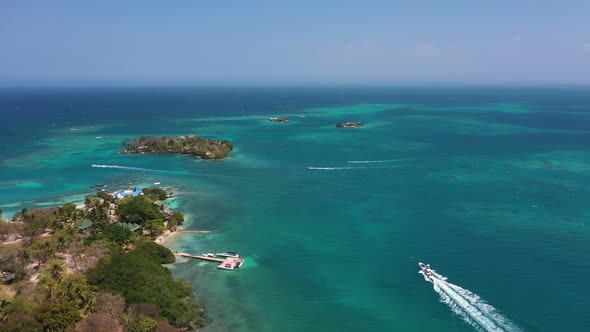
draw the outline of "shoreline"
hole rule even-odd
[[[180,234],[181,234],[181,231],[182,230],[178,229],[174,231],[167,230],[162,234],[157,237],[154,241],[156,243],[166,247],[170,249],[170,245],[169,245],[168,241]]]

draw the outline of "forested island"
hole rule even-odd
[[[153,242],[157,236],[175,229],[184,219],[182,213],[167,210],[159,201],[167,198],[168,194],[160,188],[146,188],[141,195],[118,198],[104,192],[88,197],[83,207],[70,203],[60,207],[20,211],[9,221],[0,221],[0,269],[2,280],[0,287],[0,330],[9,332],[38,331],[124,331],[136,332],[193,330],[203,326],[204,309],[193,297],[193,288],[187,280],[173,278],[170,271],[162,265],[175,262],[175,256],[169,249]]]
[[[360,122],[342,122],[344,123],[340,123],[336,124],[336,127],[339,128],[354,128],[359,127],[364,125],[366,123]]]
[[[122,143],[124,148],[120,153],[168,153],[197,156],[206,159],[224,159],[233,149],[233,145],[230,141],[222,140],[208,139],[193,135],[188,136],[170,137],[155,137],[143,136],[135,139],[129,142],[126,141]]]

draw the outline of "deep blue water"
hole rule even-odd
[[[208,306],[209,331],[391,331],[467,331],[471,330],[584,331],[589,329],[590,288],[584,278],[590,271],[589,192],[590,176],[590,88],[351,88],[112,88],[0,89],[0,207],[8,217],[17,210],[83,199],[92,183],[107,183],[111,188],[158,183],[182,193],[172,204],[189,214],[188,228],[213,230],[212,235],[182,235],[170,240],[170,247],[196,253],[236,249],[247,259],[243,270],[230,273],[216,270],[215,266],[191,261],[174,264],[174,274],[194,281],[198,297]],[[181,135],[190,133],[233,140],[237,150],[225,161],[202,161],[176,156],[118,155],[121,141],[140,135]],[[436,290],[417,273],[417,261],[428,262],[456,286],[451,296]],[[354,129],[335,129],[338,121],[364,121],[368,125]],[[269,123],[266,117],[285,115],[293,120],[290,124]],[[473,318],[477,313],[485,317],[482,323]]]

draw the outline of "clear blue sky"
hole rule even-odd
[[[248,1],[202,0],[180,1],[72,1],[46,1],[2,0],[0,4],[0,82],[4,85],[21,84],[108,83],[273,84],[517,84],[590,84],[590,0],[523,0],[341,1],[301,0]]]

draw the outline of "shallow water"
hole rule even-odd
[[[478,324],[455,313],[417,272],[417,261],[427,262],[445,274],[453,284],[478,295],[516,328],[535,331],[587,331],[590,288],[583,278],[590,272],[589,198],[590,168],[590,91],[575,89],[333,89],[225,89],[177,89],[7,90],[0,92],[0,109],[7,120],[0,123],[0,207],[6,216],[22,209],[83,200],[92,184],[104,183],[113,188],[159,183],[182,194],[172,204],[189,214],[186,228],[212,230],[213,234],[187,234],[174,237],[169,244],[174,249],[195,253],[236,250],[247,259],[244,268],[236,272],[220,271],[208,263],[182,260],[173,267],[174,274],[191,280],[208,309],[209,331],[470,331]],[[232,139],[237,149],[225,161],[204,161],[177,156],[118,155],[121,141],[140,135],[191,134]],[[342,121],[365,121],[367,126],[354,129],[336,129],[333,124]],[[265,118],[287,115],[294,121],[288,124],[271,123]]]

